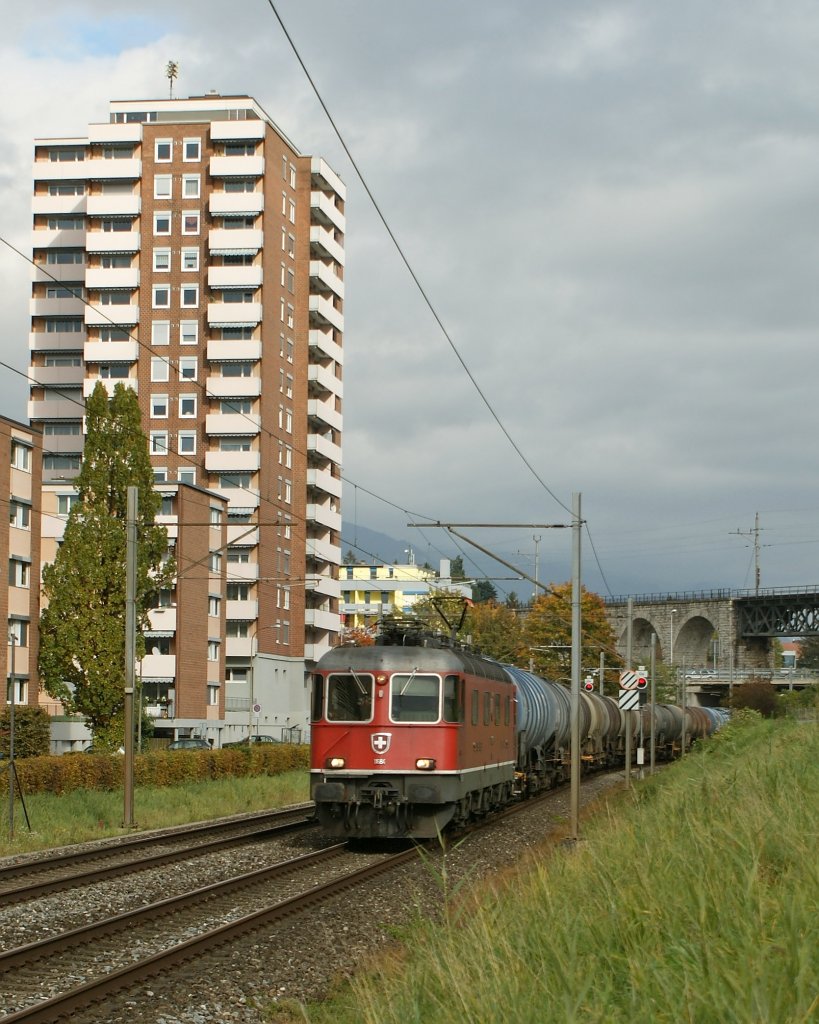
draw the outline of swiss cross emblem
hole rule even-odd
[[[371,735],[371,744],[373,751],[377,754],[385,754],[389,749],[391,741],[391,733],[376,733]]]

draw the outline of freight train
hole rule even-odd
[[[313,672],[311,708],[311,792],[319,822],[328,835],[351,838],[431,838],[451,827],[461,826],[568,778],[570,754],[570,689],[513,666],[505,665],[436,636],[398,627],[381,635],[374,646],[338,646],[323,656]],[[621,711],[615,699],[581,691],[580,714],[581,761],[585,769],[623,766],[626,729],[637,739],[641,724],[648,743],[651,709],[645,706],[639,714]],[[658,760],[679,754],[684,734],[686,745],[713,732],[726,717],[720,709],[682,708],[655,704],[655,744]]]

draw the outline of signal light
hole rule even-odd
[[[636,689],[641,690],[646,690],[648,683],[646,677],[642,675],[638,677],[636,685]]]
[[[342,769],[346,766],[346,760],[342,757],[328,757],[325,762],[325,769],[335,770]]]
[[[433,771],[436,767],[436,760],[433,758],[417,758],[415,765],[417,770],[428,771]]]
[[[594,690],[594,683],[591,678],[587,678],[584,682],[584,690],[590,692]]]

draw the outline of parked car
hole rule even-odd
[[[281,742],[268,735],[262,734],[254,734],[238,741],[234,741],[223,744],[223,747],[230,747],[249,746],[252,744],[273,744]]]
[[[184,737],[171,742],[166,749],[172,751],[186,749],[195,749],[208,750],[212,749],[210,745],[205,739],[192,737]]]

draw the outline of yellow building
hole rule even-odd
[[[427,597],[431,591],[442,588],[458,590],[471,599],[471,585],[464,582],[453,583],[450,574],[450,561],[445,559],[440,562],[440,572],[412,563],[404,564],[363,564],[341,565],[340,572],[342,622],[345,629],[373,627],[380,618],[389,615],[405,615],[411,613],[414,605],[419,599]]]

